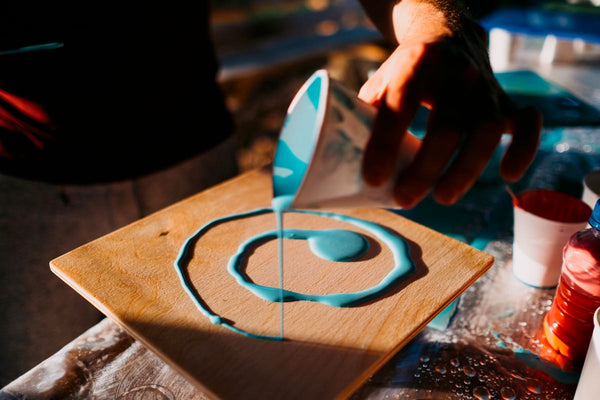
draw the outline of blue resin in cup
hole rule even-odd
[[[371,133],[371,128],[376,112],[376,108],[358,99],[357,95],[337,81],[330,78],[326,70],[317,70],[302,86],[290,104],[280,135],[274,160],[273,173],[273,197],[291,196],[291,208],[355,207],[373,206],[378,207],[397,207],[393,199],[393,177],[383,185],[376,187],[369,186],[364,182],[361,171],[363,153]],[[399,171],[411,162],[420,145],[420,140],[411,134],[407,134],[401,144],[396,170]]]

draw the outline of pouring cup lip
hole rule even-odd
[[[329,106],[329,97],[328,95],[330,83],[330,77],[328,71],[324,69],[318,69],[303,84],[294,96],[287,110],[286,121],[298,106],[299,102],[307,95],[310,87],[318,81],[320,85],[318,101],[311,133],[308,137],[311,138],[310,149],[310,155],[307,161],[307,166],[298,185],[295,188],[294,193],[280,193],[275,182],[275,174],[272,178],[272,184],[273,196],[283,194],[292,196],[292,205],[305,182],[308,175],[309,175],[318,142],[323,129],[326,111]],[[281,150],[279,144],[275,152],[273,164],[273,168],[276,168],[277,153]],[[285,121],[281,131],[278,140],[285,134]]]

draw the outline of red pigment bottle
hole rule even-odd
[[[582,361],[585,357],[590,342],[593,329],[593,314],[600,305],[600,199],[596,203],[589,221],[590,227],[574,234],[565,246],[563,252],[563,262],[560,279],[552,306],[545,317],[543,325],[546,338],[551,346],[561,354],[575,361]]]

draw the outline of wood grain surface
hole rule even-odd
[[[245,174],[182,201],[50,261],[52,271],[108,316],[147,346],[210,397],[228,399],[247,398],[326,399],[347,397],[493,264],[493,257],[388,211],[377,209],[338,210],[334,211],[376,222],[395,232],[408,241],[417,271],[380,299],[353,308],[337,308],[310,302],[285,303],[285,342],[247,338],[212,323],[199,312],[180,284],[173,263],[184,241],[200,227],[213,219],[270,205],[271,193],[270,170],[260,169]],[[276,228],[273,213],[218,224],[197,241],[188,269],[195,290],[211,310],[240,328],[254,333],[279,335],[279,304],[261,300],[237,284],[226,270],[227,262],[241,243],[250,237]],[[318,294],[359,291],[376,284],[389,272],[393,265],[391,252],[370,233],[364,232],[371,243],[369,252],[357,261],[342,263],[327,262],[313,256],[304,241],[286,240],[284,244],[285,289]],[[271,241],[257,247],[247,260],[246,273],[257,284],[278,286],[276,241]],[[342,227],[362,231],[344,223],[313,215],[285,214],[284,227],[314,229]]]

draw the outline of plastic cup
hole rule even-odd
[[[329,77],[327,70],[318,70],[304,83],[291,102],[279,139],[273,163],[273,191],[274,197],[285,195],[293,196],[291,208],[358,207],[390,207],[397,208],[393,198],[394,175],[383,185],[375,187],[369,186],[364,182],[361,171],[364,150],[370,137],[372,124],[376,113],[376,108],[358,99],[357,95],[339,82]],[[411,134],[407,133],[402,141],[395,171],[399,172],[412,161],[422,141]]]
[[[542,288],[551,288],[557,286],[561,272],[562,262],[562,251],[571,235],[587,226],[587,221],[591,213],[591,208],[581,200],[563,193],[549,190],[530,190],[520,194],[513,199],[514,213],[513,272],[518,279],[531,286]]]
[[[600,396],[600,311],[600,307],[595,311],[594,318],[594,328],[592,336],[585,359],[580,377],[573,400],[597,400]]]
[[[597,201],[600,197],[600,170],[596,170],[589,173],[584,177],[583,183],[583,187],[582,200],[592,208],[593,208]]]

